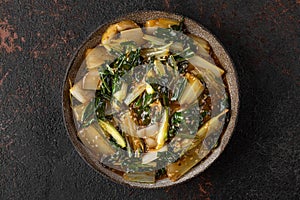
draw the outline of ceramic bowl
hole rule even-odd
[[[191,19],[185,18],[185,24],[188,31],[195,35],[203,38],[208,41],[219,60],[226,72],[226,77],[228,85],[229,96],[231,104],[231,111],[228,125],[225,131],[220,137],[219,144],[209,155],[206,159],[193,168],[177,181],[173,182],[166,178],[166,179],[159,180],[153,184],[149,184],[134,182],[129,182],[125,180],[119,175],[113,172],[101,164],[98,159],[93,156],[83,145],[77,137],[77,131],[73,117],[71,106],[69,90],[70,86],[69,81],[74,82],[77,72],[79,69],[84,58],[84,53],[88,48],[92,48],[99,44],[101,39],[101,36],[110,24],[126,19],[130,19],[141,24],[148,20],[158,18],[169,18],[178,20],[182,20],[182,16],[174,14],[158,11],[146,11],[142,12],[132,13],[100,26],[97,30],[90,35],[74,55],[68,67],[65,78],[63,87],[62,96],[63,100],[62,105],[63,107],[64,121],[69,137],[75,148],[80,155],[91,167],[102,175],[118,183],[125,184],[135,187],[148,188],[157,188],[175,185],[176,184],[181,183],[196,176],[202,172],[214,162],[220,155],[229,141],[234,129],[237,119],[239,104],[239,96],[237,75],[232,61],[228,53],[216,37],[201,25]]]

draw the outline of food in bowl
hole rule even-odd
[[[130,20],[121,21],[110,25],[104,33],[98,45],[87,50],[83,61],[74,82],[71,86],[70,92],[74,119],[78,130],[77,137],[86,148],[106,167],[120,175],[126,180],[135,182],[152,183],[159,179],[168,178],[172,181],[176,181],[208,156],[218,145],[219,140],[227,125],[230,115],[230,103],[228,97],[228,89],[224,70],[209,43],[204,39],[191,34],[185,29],[184,18],[180,21],[164,18],[148,20],[145,24],[140,25]]]

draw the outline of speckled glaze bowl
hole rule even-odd
[[[118,183],[124,184],[135,187],[148,188],[157,188],[175,185],[176,184],[181,183],[197,175],[202,172],[216,160],[222,152],[227,144],[233,132],[237,119],[239,104],[239,97],[237,75],[232,60],[225,49],[212,33],[191,19],[185,18],[185,24],[188,31],[195,35],[203,38],[208,41],[226,72],[226,77],[228,85],[229,94],[231,105],[231,113],[228,125],[225,131],[221,136],[218,146],[214,149],[212,151],[206,159],[193,168],[177,181],[173,182],[166,178],[166,179],[159,180],[153,184],[149,184],[134,182],[130,182],[125,180],[119,175],[104,167],[95,156],[90,153],[83,145],[77,137],[77,130],[73,118],[69,93],[70,85],[69,81],[73,82],[84,58],[84,53],[88,48],[92,48],[99,44],[101,39],[101,36],[110,24],[126,19],[130,19],[138,23],[143,23],[148,20],[158,18],[169,18],[178,20],[182,19],[182,16],[165,12],[155,11],[146,11],[142,12],[132,13],[100,26],[97,30],[88,37],[87,40],[83,43],[75,54],[68,67],[64,82],[62,94],[63,102],[62,102],[64,118],[64,122],[68,132],[70,140],[71,140],[75,148],[82,158],[94,169],[102,175]]]

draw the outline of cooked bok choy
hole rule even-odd
[[[130,20],[125,20],[109,26],[103,35],[100,44],[93,48],[87,50],[77,77],[70,90],[73,111],[78,130],[78,137],[82,144],[107,167],[123,175],[124,180],[147,183],[154,183],[157,179],[166,178],[175,181],[185,175],[192,168],[207,157],[216,147],[230,115],[230,106],[226,88],[225,71],[219,63],[213,55],[213,50],[207,41],[185,31],[184,20],[164,19],[152,19],[145,23],[145,27],[141,27],[136,23]]]

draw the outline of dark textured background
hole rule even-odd
[[[300,29],[300,0],[249,1],[239,0],[224,1],[218,0],[187,0],[183,1],[175,0],[149,1],[143,0],[105,1],[27,0],[0,0],[0,167],[0,200],[13,199],[299,199],[300,187],[300,65]],[[154,190],[136,189],[116,184],[100,176],[81,159],[69,141],[63,122],[61,104],[61,89],[67,65],[73,53],[91,32],[103,23],[118,16],[137,10],[160,10],[178,13],[188,17],[202,24],[214,33],[222,42],[231,54],[237,70],[240,82],[241,103],[239,119],[234,135],[223,153],[215,163],[203,173],[192,180],[174,187]]]

